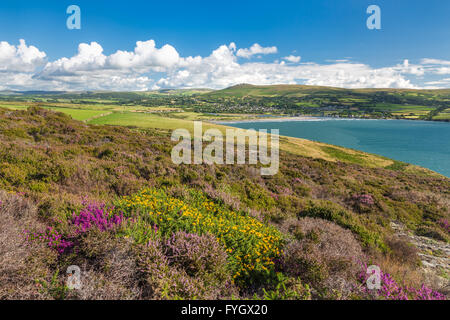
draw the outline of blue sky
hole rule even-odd
[[[0,89],[45,89],[53,87],[70,90],[88,89],[141,90],[169,87],[189,87],[196,86],[220,88],[241,81],[263,84],[278,83],[295,83],[332,85],[346,87],[450,87],[450,1],[440,0],[415,1],[397,0],[385,0],[245,1],[157,1],[4,1],[0,2],[0,39],[4,45],[0,49]],[[66,7],[76,3],[81,9],[82,30],[68,30],[66,26]],[[373,3],[381,8],[382,30],[370,30],[366,27],[367,7]],[[244,49],[251,48],[255,43],[260,45],[255,54],[245,55]],[[144,42],[155,40],[143,46],[139,56],[135,50],[138,41]],[[128,54],[110,58],[120,50]],[[87,45],[80,54],[79,44]],[[115,83],[104,83],[112,76]],[[21,38],[26,43],[19,50]],[[10,54],[13,46],[17,51],[15,55]],[[159,51],[166,44],[171,48]],[[28,61],[34,53],[37,59]]]

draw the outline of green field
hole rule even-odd
[[[433,117],[433,120],[450,120],[450,108],[449,108],[445,110],[444,111],[439,113],[437,116]]]
[[[107,113],[102,110],[93,110],[89,108],[69,108],[63,107],[43,106],[43,108],[51,110],[57,112],[61,112],[70,115],[73,119],[83,121],[99,116]],[[0,104],[0,107],[16,110],[26,109],[30,106],[12,105],[6,105]]]
[[[221,90],[211,92],[206,94],[208,96],[224,97],[229,96],[243,97],[244,96],[294,96],[299,97],[312,94],[361,94],[371,94],[383,92],[393,95],[397,95],[400,94],[405,96],[418,97],[425,95],[435,95],[450,96],[450,89],[434,90],[395,89],[348,89],[331,87],[300,85],[259,85],[241,84]]]
[[[248,119],[262,115],[289,116],[301,115],[314,116],[331,116],[347,118],[401,119],[448,120],[448,113],[442,111],[450,102],[450,90],[373,89],[353,89],[300,85],[279,85],[259,86],[243,84],[221,90],[195,89],[171,89],[143,92],[55,92],[0,94],[0,104],[10,108],[23,108],[30,106],[104,111],[108,112],[129,112],[158,113],[168,117],[189,120],[231,120]],[[85,121],[103,114],[95,112],[86,113],[75,110],[60,110],[72,115],[76,119]]]

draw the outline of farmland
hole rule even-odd
[[[84,120],[100,115],[96,111],[117,112],[138,112],[168,114],[172,117],[208,120],[206,119],[236,120],[240,118],[246,119],[259,116],[294,116],[298,115],[352,118],[374,118],[449,121],[446,110],[450,104],[450,90],[367,89],[342,89],[338,88],[292,85],[261,86],[240,85],[217,91],[203,89],[187,90],[166,90],[146,92],[118,92],[44,93],[0,94],[0,105],[20,108],[31,105],[43,107],[77,109],[81,111],[62,110],[70,113],[77,119]],[[117,123],[117,116],[112,116],[113,121]],[[81,109],[90,111],[82,115]],[[185,114],[175,115],[177,111]]]

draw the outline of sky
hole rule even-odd
[[[316,0],[312,1],[290,0],[167,1],[81,1],[19,1],[1,0],[0,5],[0,90],[95,90],[140,91],[167,88],[208,88],[219,89],[240,83],[263,84],[295,84],[320,85],[353,88],[450,88],[450,1],[444,0],[413,1],[409,0]],[[66,12],[69,5],[77,5],[80,9],[81,29],[68,29],[67,20],[72,16]],[[366,22],[372,14],[366,11],[371,4],[380,7],[381,29],[369,29]]]

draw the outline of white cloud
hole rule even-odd
[[[46,56],[45,52],[39,51],[36,47],[32,46],[27,46],[25,40],[21,39],[18,46],[10,45],[9,43],[4,41],[0,42],[0,71],[5,72],[5,71],[16,72],[33,72],[37,67],[42,66],[45,62]]]
[[[450,61],[447,60],[435,59],[426,58],[421,60],[421,64],[425,65],[429,72],[434,74],[441,75],[450,75]]]
[[[278,48],[274,46],[270,47],[264,47],[260,46],[257,42],[250,47],[251,48],[239,49],[236,54],[239,57],[247,58],[247,59],[253,56],[254,55],[261,54],[265,55],[266,54],[274,54],[278,52]]]
[[[17,46],[4,41],[0,42],[0,86],[1,90],[12,89],[33,88],[35,82],[32,78],[37,69],[43,66],[46,61],[46,53],[41,51],[33,46],[28,46],[22,38]]]
[[[49,77],[53,75],[63,76],[88,71],[98,70],[105,67],[106,57],[103,53],[103,49],[97,42],[91,42],[91,44],[81,43],[78,47],[78,54],[70,58],[62,58],[55,61],[47,63],[41,74],[44,77]]]
[[[417,63],[412,63],[406,59],[401,63],[391,66],[374,68],[366,64],[353,62],[349,60],[329,60],[322,64],[309,61],[300,63],[301,56],[291,55],[276,59],[274,62],[250,61],[243,62],[238,58],[249,58],[265,54],[277,53],[277,47],[262,47],[256,44],[246,49],[238,49],[233,42],[228,45],[221,45],[206,56],[195,56],[181,57],[175,48],[168,44],[158,48],[154,40],[138,41],[133,51],[125,51],[119,50],[110,55],[105,55],[102,46],[96,42],[82,43],[78,46],[78,51],[73,57],[65,57],[46,63],[46,54],[35,47],[27,45],[22,39],[17,47],[6,42],[0,42],[0,89],[45,90],[115,90],[119,91],[146,90],[164,88],[188,88],[197,87],[222,88],[240,83],[263,84],[301,84],[356,88],[413,88],[420,87],[419,82],[428,87],[433,86],[449,87],[448,78],[438,79],[438,75],[450,74],[450,61],[426,58]],[[433,81],[426,77],[433,75]]]
[[[449,86],[450,84],[450,78],[446,78],[436,81],[432,81],[426,82],[427,85],[438,86]]]
[[[301,58],[300,56],[289,55],[289,56],[282,58],[285,60],[289,62],[296,63],[300,62]]]
[[[151,67],[162,68],[168,68],[172,67],[179,62],[180,57],[175,48],[170,45],[165,45],[160,49],[156,48],[155,42],[153,39],[145,42],[139,41],[136,44],[135,52],[119,51],[109,57],[108,61],[111,66],[119,68],[147,68]]]
[[[445,60],[435,59],[426,58],[421,60],[421,64],[426,64],[443,65],[450,65],[450,61]]]
[[[209,56],[205,58],[200,57],[183,59],[183,64],[177,69],[169,73],[157,82],[160,87],[200,87],[221,88],[241,83],[262,84],[289,84],[302,83],[306,84],[355,88],[366,87],[378,87],[413,88],[413,84],[402,76],[399,68],[390,68],[372,69],[368,65],[346,62],[342,62],[324,65],[312,63],[293,65],[287,64],[283,61],[276,63],[251,62],[240,64],[230,47],[224,45],[217,49]]]
[[[165,45],[159,49],[157,48],[154,40],[144,41],[138,41],[133,52],[123,51],[120,50],[109,56],[103,55],[103,48],[98,43],[94,42],[87,44],[83,43],[79,45],[77,54],[70,58],[62,58],[47,64],[42,71],[34,78],[42,80],[49,80],[61,82],[61,86],[65,88],[77,88],[77,90],[88,87],[93,90],[148,90],[154,81],[143,74],[151,72],[165,72],[169,69],[177,65],[180,61],[180,57],[175,48],[169,45]]]
[[[395,67],[393,67],[394,69],[403,74],[408,74],[418,76],[422,76],[425,74],[426,70],[425,66],[419,65],[411,64],[408,59],[405,59],[402,64],[398,65]]]
[[[42,73],[43,76],[70,74],[77,72],[111,69],[128,70],[135,70],[138,72],[147,72],[153,69],[155,71],[163,71],[168,68],[172,67],[178,63],[180,59],[178,52],[171,45],[164,45],[161,49],[156,48],[154,40],[150,40],[145,42],[137,41],[134,52],[122,51],[120,50],[109,56],[103,55],[103,48],[96,41],[89,44],[81,43],[78,48],[78,54],[71,58],[62,58],[46,65]]]

